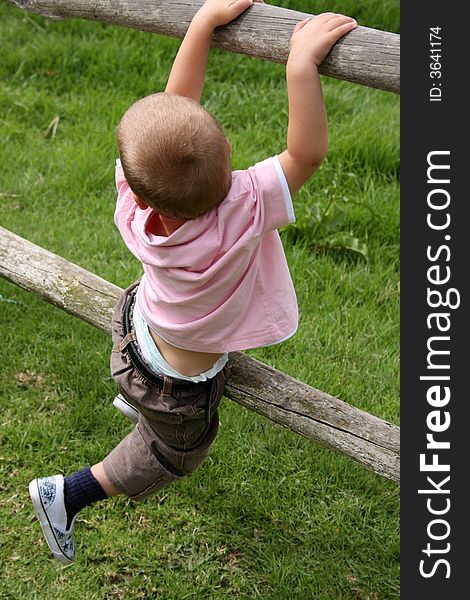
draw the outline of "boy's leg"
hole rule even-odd
[[[74,473],[66,478],[60,475],[32,480],[28,489],[47,542],[55,557],[65,565],[75,561],[74,524],[78,512],[87,505],[110,496],[122,493],[135,499],[143,499],[165,486],[195,471],[207,455],[218,430],[218,407],[225,383],[225,376],[222,371],[209,384],[199,385],[199,391],[184,399],[171,396],[155,396],[155,414],[146,407],[142,407],[146,412],[145,416],[141,414],[138,425],[103,461]]]
[[[113,486],[107,477],[104,471],[102,462],[96,464],[91,467],[91,472],[102,488],[107,497],[111,497],[120,494],[119,490]]]
[[[72,562],[75,557],[73,530],[77,512],[86,505],[117,493],[123,493],[136,499],[144,498],[164,486],[193,472],[207,455],[218,430],[218,407],[225,383],[225,372],[220,372],[212,381],[187,387],[164,377],[161,387],[150,383],[135,368],[122,343],[129,337],[123,334],[122,317],[123,305],[139,283],[135,283],[125,291],[118,304],[113,319],[113,334],[114,346],[111,359],[112,374],[128,401],[132,401],[140,414],[138,425],[104,460],[90,468],[86,468],[64,479],[62,475],[37,479],[29,483],[30,494],[48,543],[56,558],[66,564]]]
[[[190,391],[166,389],[166,393],[157,393],[153,389],[151,394],[146,394],[137,401],[135,397],[133,401],[140,413],[139,422],[132,432],[104,459],[100,467],[107,481],[115,490],[135,499],[142,499],[154,493],[159,489],[194,472],[206,457],[218,431],[218,406],[223,392],[225,381],[225,373],[221,372],[212,380],[202,384],[195,384]]]
[[[206,383],[193,386],[188,390],[175,390],[172,395],[171,383],[166,379],[166,392],[158,393],[152,388],[143,399],[143,403],[136,403],[139,408],[140,418],[137,426],[103,461],[74,473],[64,479],[62,475],[37,479],[30,483],[30,494],[48,544],[56,558],[67,565],[75,560],[74,525],[76,516],[82,508],[94,502],[119,493],[123,493],[135,499],[141,499],[146,497],[172,482],[192,473],[203,462],[218,431],[218,407],[225,385],[225,372],[220,372],[214,379]]]

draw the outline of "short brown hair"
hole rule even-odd
[[[207,212],[219,204],[227,194],[231,184],[231,171],[229,150],[223,130],[215,118],[197,102],[188,98],[168,93],[157,93],[141,99],[131,106],[123,116],[118,127],[117,138],[122,165],[125,176],[133,192],[151,207],[164,214],[180,218],[193,219]]]

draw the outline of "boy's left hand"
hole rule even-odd
[[[225,25],[238,17],[243,12],[253,5],[253,1],[263,1],[261,0],[206,0],[204,4],[198,12],[196,17],[202,18],[214,29],[220,26]]]

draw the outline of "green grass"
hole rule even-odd
[[[129,425],[111,406],[115,388],[108,371],[110,340],[103,334],[4,281],[0,282],[1,361],[0,384],[1,427],[0,434],[0,598],[47,598],[55,594],[65,599],[138,598],[184,599],[231,598],[355,600],[399,598],[398,487],[345,458],[324,449],[225,399],[221,411],[222,428],[209,459],[192,477],[140,504],[119,497],[84,510],[77,523],[78,561],[66,569],[50,558],[27,494],[27,482],[35,476],[69,471],[100,460],[129,430]],[[113,225],[113,167],[116,151],[113,132],[121,114],[132,101],[164,86],[178,41],[90,22],[53,22],[21,12],[4,2],[0,6],[2,50],[0,61],[0,223],[5,227],[123,287],[139,275],[139,265],[127,251]],[[298,296],[301,319],[298,334],[284,344],[249,352],[255,357],[377,416],[398,423],[398,338],[399,316],[398,146],[399,98],[391,94],[322,78],[329,116],[330,150],[322,169],[294,199],[298,224],[281,232]],[[232,143],[234,168],[242,168],[282,150],[285,144],[287,108],[284,67],[213,50],[203,103],[219,117]],[[343,11],[358,18],[361,24],[399,31],[397,0],[313,2],[290,0],[278,3],[307,12]],[[346,239],[356,238],[368,251],[365,255],[347,249]],[[45,131],[55,117],[60,117],[55,137]]]

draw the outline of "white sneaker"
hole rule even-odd
[[[139,411],[132,405],[120,394],[118,394],[113,401],[115,408],[125,415],[128,419],[134,423],[137,423],[139,418]]]
[[[76,515],[68,529],[66,529],[67,521],[67,515],[64,500],[64,478],[61,474],[49,477],[41,478],[32,480],[29,484],[29,493],[41,525],[47,543],[55,558],[65,565],[74,562],[76,553],[73,533]]]

